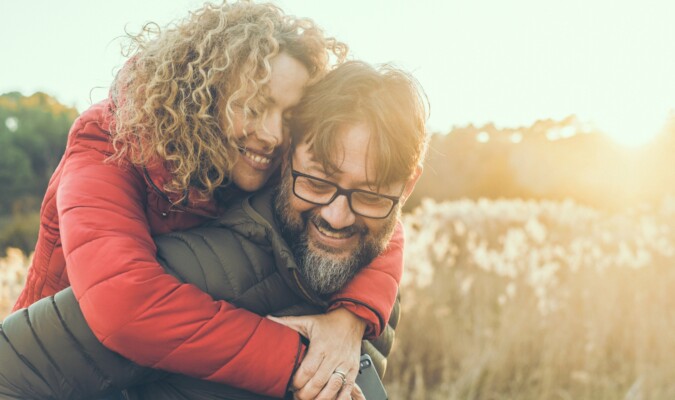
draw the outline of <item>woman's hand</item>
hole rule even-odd
[[[308,316],[286,317],[267,317],[274,321],[287,326],[309,339],[310,343],[305,357],[292,379],[291,385],[294,390],[294,398],[299,400],[322,399],[350,400],[350,396],[359,399],[360,391],[355,385],[355,380],[358,373],[361,344],[366,325],[365,321],[343,308],[339,308],[325,314]]]

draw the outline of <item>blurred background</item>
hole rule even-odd
[[[430,145],[424,173],[403,215],[407,231],[406,268],[402,290],[404,311],[385,381],[392,399],[675,399],[675,392],[675,274],[675,23],[675,3],[667,0],[567,2],[541,0],[477,1],[320,1],[282,0],[275,2],[288,13],[314,18],[327,32],[350,45],[352,57],[374,63],[390,62],[412,72],[426,91],[431,107],[429,125]],[[120,53],[124,31],[137,32],[144,22],[170,23],[203,3],[193,0],[108,2],[76,0],[61,2],[37,0],[31,2],[7,1],[0,6],[0,319],[7,314],[21,287],[37,235],[40,205],[46,185],[62,154],[70,125],[82,110],[107,96],[108,86],[124,60]]]

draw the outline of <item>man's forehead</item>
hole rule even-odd
[[[301,169],[301,172],[333,181],[339,184],[344,184],[351,188],[359,188],[374,191],[377,189],[377,174],[374,162],[364,162],[360,160],[351,159],[338,149],[331,155],[331,159],[329,163],[321,162],[324,161],[306,147],[302,149],[296,148],[292,156],[294,169]],[[390,185],[385,184],[380,188],[386,190]]]

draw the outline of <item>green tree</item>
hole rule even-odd
[[[29,96],[24,96],[17,92],[0,95],[0,256],[7,246],[18,247],[27,253],[33,249],[37,236],[39,225],[38,209],[50,178],[64,152],[69,129],[78,113],[74,108],[65,106],[50,96],[39,92]]]
[[[8,214],[12,207],[14,201],[29,193],[36,179],[31,166],[31,159],[24,151],[16,146],[6,136],[0,136],[0,188],[0,210],[3,210],[3,214]]]
[[[63,105],[49,95],[39,92],[29,96],[24,96],[17,92],[0,95],[0,184],[3,189],[0,194],[0,213],[7,214],[15,200],[27,197],[41,198],[51,175],[56,167],[65,149],[68,131],[77,114],[77,110]]]

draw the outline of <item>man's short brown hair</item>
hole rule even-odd
[[[408,180],[422,162],[426,145],[425,121],[427,116],[426,98],[418,82],[408,74],[396,68],[386,65],[376,68],[362,62],[353,61],[344,63],[327,74],[322,80],[308,88],[304,97],[295,110],[290,125],[292,143],[294,147],[302,143],[309,143],[309,150],[329,174],[337,170],[336,149],[340,131],[364,122],[372,132],[368,152],[374,157],[377,176],[371,182],[377,187]]]

